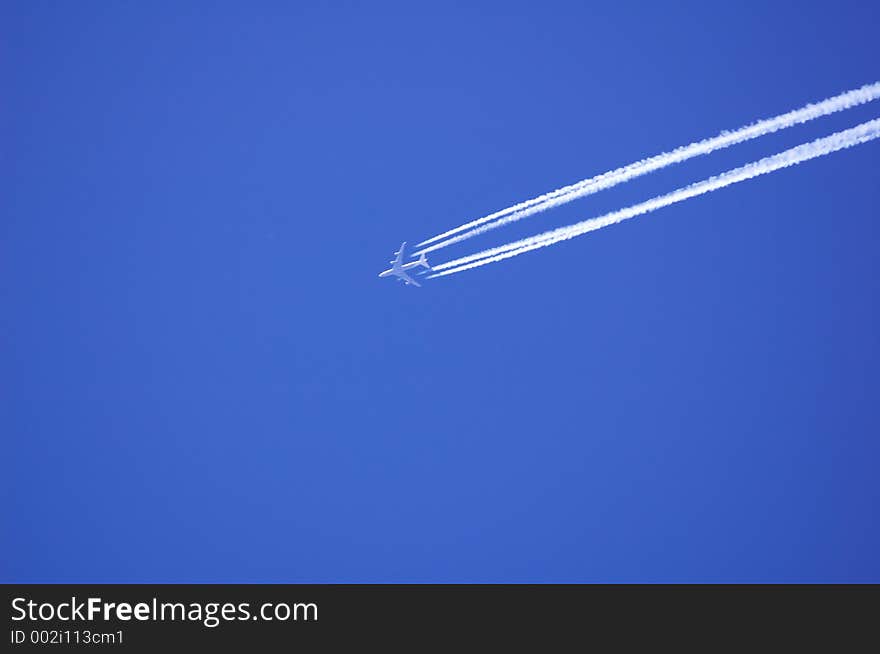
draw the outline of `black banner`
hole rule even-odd
[[[876,621],[879,593],[875,586],[703,586],[469,585],[79,585],[6,585],[7,651],[43,648],[96,648],[146,650],[221,647],[285,648],[353,641],[373,645],[397,643],[419,650],[437,641],[464,644],[478,637],[489,643],[534,638],[587,645],[601,637],[620,646],[643,644],[645,637],[659,643],[676,643],[702,634],[716,643],[758,644],[750,638],[790,640],[791,636],[852,636]]]

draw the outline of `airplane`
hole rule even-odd
[[[380,278],[394,275],[401,281],[408,285],[413,285],[417,287],[421,287],[421,285],[408,275],[405,271],[421,266],[431,271],[431,267],[428,263],[424,252],[422,253],[418,260],[407,263],[402,263],[406,242],[403,242],[400,248],[395,254],[395,259],[391,260],[392,268],[379,273]]]

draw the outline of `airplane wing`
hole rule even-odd
[[[398,266],[402,264],[403,255],[406,243],[407,242],[403,242],[399,250],[395,254],[395,259],[391,262],[393,266]]]
[[[401,270],[397,274],[402,280],[408,284],[416,285],[414,286],[418,287],[422,285],[417,282],[405,272]]]

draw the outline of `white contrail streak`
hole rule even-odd
[[[803,144],[713,177],[636,205],[505,245],[441,264],[434,267],[437,272],[429,277],[438,277],[452,274],[509,258],[599,229],[721,188],[869,141],[880,137],[880,119],[874,119],[849,129]]]
[[[725,131],[717,136],[680,147],[670,152],[663,153],[561,188],[469,222],[419,243],[413,256],[418,256],[423,252],[430,252],[571,201],[597,192],[671,165],[824,116],[848,109],[880,98],[880,81],[862,87],[772,118],[763,120],[730,132]]]

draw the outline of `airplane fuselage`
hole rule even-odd
[[[379,273],[379,277],[387,277],[393,274],[396,274],[396,270],[406,271],[414,268],[421,267],[421,265],[418,261],[414,261],[398,266],[389,269]]]

